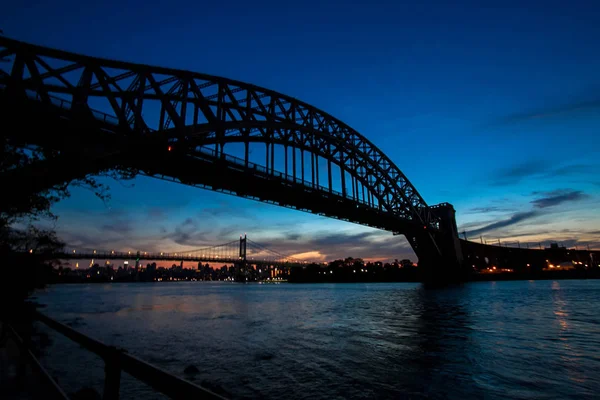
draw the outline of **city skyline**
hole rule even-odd
[[[532,242],[550,241],[600,247],[600,231],[597,127],[600,117],[596,74],[600,61],[590,50],[600,30],[592,24],[594,12],[581,5],[561,9],[509,12],[516,35],[493,23],[476,38],[469,34],[493,12],[503,14],[501,9],[472,9],[469,16],[461,16],[450,7],[396,6],[386,5],[376,12],[351,7],[341,10],[324,6],[306,22],[298,14],[291,27],[280,24],[284,10],[255,7],[246,11],[258,21],[270,17],[278,36],[254,21],[253,39],[239,36],[249,24],[246,17],[231,15],[234,32],[195,43],[181,44],[181,35],[201,34],[197,27],[180,27],[175,21],[184,15],[162,16],[168,21],[159,32],[144,31],[145,25],[131,22],[125,11],[88,24],[87,29],[69,23],[68,14],[76,11],[67,1],[51,7],[55,17],[62,12],[67,22],[58,27],[42,20],[50,11],[39,5],[27,9],[28,25],[24,24],[25,10],[14,4],[0,20],[4,33],[14,38],[86,54],[199,71],[238,79],[276,90],[313,104],[352,126],[381,148],[403,171],[430,205],[446,201],[456,206],[459,229],[472,239]],[[243,199],[143,177],[127,182],[110,182],[112,199],[105,205],[89,191],[73,188],[73,196],[53,207],[59,219],[54,225],[59,235],[71,246],[97,247],[154,251],[176,251],[229,241],[244,233],[289,255],[313,257],[322,261],[349,256],[381,261],[414,257],[406,240],[386,232]],[[453,26],[465,25],[446,36],[438,24],[445,15]],[[314,62],[295,66],[309,48],[315,53]],[[109,16],[110,3],[86,11]],[[430,26],[428,33],[414,37],[416,23]],[[283,46],[285,36],[293,37],[297,53]],[[201,11],[223,16],[224,10],[214,5]],[[158,11],[143,10],[143,17],[158,17]],[[100,23],[114,27],[113,31],[105,30]],[[217,32],[218,22],[208,21]],[[403,39],[402,45],[394,44],[394,39]],[[363,23],[381,21],[376,26]],[[102,32],[102,40],[93,39]]]

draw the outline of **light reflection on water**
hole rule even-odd
[[[135,355],[181,376],[185,367],[193,363],[201,373],[187,378],[223,391],[230,398],[456,398],[591,398],[600,392],[600,357],[597,350],[600,343],[600,313],[596,310],[600,299],[600,281],[523,281],[474,283],[441,290],[425,290],[418,284],[374,284],[246,285],[211,283],[72,285],[55,286],[38,295],[38,301],[47,304],[46,313],[108,344],[123,347]],[[102,389],[102,362],[65,339],[53,334],[44,362],[70,391],[88,384]],[[155,398],[146,387],[124,377],[121,398]]]

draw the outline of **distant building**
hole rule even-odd
[[[156,272],[157,267],[155,262],[151,264],[148,264],[146,269],[148,273],[153,274]]]

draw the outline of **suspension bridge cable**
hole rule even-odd
[[[287,260],[291,262],[299,262],[301,261],[294,258],[276,251],[270,249],[264,246],[249,239],[247,239],[248,243],[263,251],[265,251],[273,256],[277,257],[279,259],[283,259]]]

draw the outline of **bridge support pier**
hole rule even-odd
[[[239,261],[235,265],[235,282],[247,282],[253,279],[249,272],[246,254],[247,255],[246,248],[247,250],[247,238],[245,234],[244,237],[240,236],[239,257]]]
[[[432,207],[432,211],[440,218],[440,228],[438,232],[433,232],[424,227],[423,231],[416,232],[412,232],[406,235],[419,260],[418,263],[422,282],[429,284],[442,285],[464,281],[466,277],[463,256],[456,223],[455,215],[455,211],[452,204],[444,203],[440,205]]]
[[[235,269],[235,282],[240,282],[244,283],[250,281],[250,275],[248,269],[248,265],[246,261],[242,260],[238,262],[237,261],[234,265]]]

